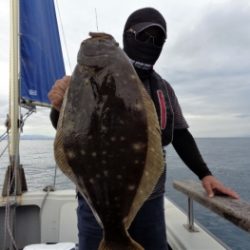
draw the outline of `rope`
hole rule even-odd
[[[0,158],[3,156],[8,147],[9,143],[8,143],[1,153],[0,156]]]
[[[16,242],[13,232],[15,228],[14,223],[15,223],[17,199],[16,193],[17,189],[17,177],[18,173],[19,155],[15,155],[16,159],[15,158],[13,169],[13,173],[8,176],[7,185],[7,191],[5,209],[4,228],[3,249],[11,249],[17,250],[19,249]],[[18,121],[18,126],[21,132],[22,132],[24,124],[27,119],[34,111],[34,109],[29,110],[24,116],[22,116],[21,111],[21,107],[19,104],[19,110],[20,118]],[[10,119],[8,114],[7,117],[5,124],[7,131],[3,133],[0,137],[0,142],[4,140],[8,135],[9,137],[9,131],[11,128]],[[11,189],[13,186],[15,180],[15,184],[14,187],[15,187],[13,196],[14,200],[10,199],[10,195]],[[0,154],[0,158],[3,156],[7,149],[9,145],[9,138],[8,141],[7,145]],[[21,97],[20,93],[19,94]],[[18,146],[17,144],[16,147]],[[11,168],[10,171],[11,173]]]
[[[33,114],[36,110],[34,109],[29,110],[26,114],[23,115],[22,121],[23,119],[23,124],[24,124],[28,117]]]
[[[14,249],[18,250],[18,248],[15,240],[13,234],[12,229],[10,224],[11,220],[10,218],[11,216],[10,212],[11,210],[11,203],[9,199],[10,197],[10,188],[13,184],[16,174],[16,166],[14,169],[14,173],[11,179],[9,177],[7,184],[7,193],[5,209],[5,218],[4,235],[4,245],[3,243],[4,248],[2,249],[6,249],[7,236],[7,232],[9,236],[12,244],[14,248]],[[16,204],[16,200],[15,201],[14,204],[14,205]],[[14,209],[14,214],[15,212],[15,207]],[[15,200],[16,199],[16,196],[15,194]]]
[[[0,142],[4,140],[8,135],[8,134],[10,127],[10,123],[9,116],[7,113],[6,121],[5,122],[6,130],[0,137]]]
[[[0,159],[2,157],[8,148],[9,144],[9,139],[7,143],[7,144],[3,150],[0,154]],[[7,137],[8,137],[9,133],[8,135],[8,132],[4,132],[7,134],[3,137],[2,141],[3,140]]]
[[[96,23],[96,27],[98,33],[98,24],[97,11],[95,7],[95,13]]]
[[[35,112],[35,109],[33,109],[29,110],[26,114],[22,115],[21,113],[20,122],[19,120],[20,131],[23,132],[23,129],[25,122],[28,118],[30,116]]]
[[[53,182],[53,186],[47,186],[42,190],[45,191],[46,191],[46,193],[41,204],[40,211],[40,216],[41,218],[42,211],[44,207],[45,203],[50,192],[50,191],[54,191],[55,190],[56,182],[57,170],[57,166],[55,163],[55,169]]]
[[[57,166],[55,163],[55,169],[54,174],[53,185],[55,191],[56,182],[57,174]]]
[[[5,141],[6,136],[7,138],[9,134],[8,133],[9,129],[7,128],[6,132],[3,133],[0,137],[0,141],[1,143],[4,139]],[[9,139],[7,143],[7,144],[0,154],[0,159],[2,157],[8,148],[9,144]]]
[[[4,140],[8,135],[8,132],[7,131],[3,133],[0,137],[0,142]]]
[[[42,214],[42,213],[45,203],[50,192],[50,189],[48,188],[46,193],[41,204],[40,211],[40,219]]]
[[[7,181],[7,192],[5,208],[4,230],[4,235],[3,244],[5,250],[7,248],[10,249],[18,250],[19,249],[16,242],[15,238],[13,234],[13,227],[14,229],[13,223],[11,226],[11,222],[15,223],[15,219],[11,220],[11,217],[15,218],[16,210],[16,188],[13,195],[15,200],[13,201],[10,200],[10,190],[13,185],[14,181],[17,181],[17,169],[18,165],[14,164],[14,171],[11,177],[11,175],[10,175]],[[24,116],[21,115],[19,122],[19,128],[22,133],[22,131],[25,122],[30,115],[36,111],[33,109],[27,112]],[[5,123],[7,130],[0,137],[0,142],[4,140],[5,138],[9,136],[10,124],[9,116],[7,114],[7,119]],[[0,158],[2,157],[8,148],[9,144],[9,140],[8,138],[8,142],[0,154]],[[16,158],[15,163],[19,162]],[[17,187],[17,183],[15,183],[15,187]],[[9,237],[9,239],[7,242],[7,237]],[[18,156],[16,155],[16,157],[20,157]]]
[[[59,7],[58,2],[57,0],[55,1],[56,3],[57,13],[58,13],[60,25],[62,33],[63,40],[65,47],[66,55],[70,71],[71,74],[72,72],[72,68],[69,55],[67,43],[65,34],[62,22],[62,20]]]
[[[13,230],[14,226],[10,224],[12,223],[11,222],[15,223],[15,219],[11,220],[11,217],[15,218],[16,210],[16,188],[15,188],[13,196],[14,196],[14,202],[10,202],[10,195],[11,187],[13,186],[14,182],[14,181],[17,182],[17,173],[18,175],[17,168],[18,168],[17,164],[19,160],[17,157],[19,157],[17,154],[14,163],[14,170],[12,175],[10,174],[8,179],[7,182],[7,188],[6,203],[5,207],[4,234],[4,245],[3,243],[4,248],[9,247],[8,249],[13,249],[17,250],[19,249],[16,242],[15,238],[13,234]],[[33,112],[34,111],[30,111],[25,114],[23,119],[22,114],[19,123],[19,128],[22,132],[23,125],[24,127],[24,122]],[[7,131],[1,136],[1,140],[5,139],[9,134],[9,127],[7,127]],[[0,159],[6,151],[9,145],[9,138],[8,141],[7,145],[3,150],[0,155]],[[7,241],[7,236],[9,236],[10,241]],[[14,184],[15,187],[17,187],[17,183]],[[11,211],[12,209],[12,213],[11,215]]]

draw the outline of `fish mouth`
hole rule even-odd
[[[101,32],[89,32],[89,34],[90,38],[88,39],[103,39],[114,40],[113,36],[107,33]]]
[[[81,43],[81,47],[84,55],[89,57],[98,56],[104,56],[108,55],[111,51],[118,47],[119,45],[113,37],[112,35],[106,33],[100,32],[90,32],[89,35],[90,37],[86,39]]]
[[[89,38],[85,40],[81,43],[81,47],[79,53],[79,58],[83,57],[88,58],[90,58],[97,61],[94,63],[96,63],[100,60],[107,60],[104,58],[114,57],[115,54],[118,47],[118,45],[115,40],[111,40],[110,37],[106,36],[107,37],[98,36],[98,39],[96,36],[93,38]]]
[[[119,45],[115,40],[112,35],[106,33],[98,32],[90,32],[89,35],[90,37],[82,41],[79,52],[78,51],[77,62],[81,65],[85,65],[90,66],[96,64],[100,64],[104,65],[106,61],[115,56]]]

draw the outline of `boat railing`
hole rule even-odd
[[[193,201],[195,201],[214,212],[220,216],[231,222],[240,228],[250,233],[250,203],[241,199],[234,199],[224,195],[217,195],[212,198],[209,198],[201,184],[201,183],[191,180],[185,181],[173,181],[173,187],[177,190],[188,196],[188,214],[187,212],[188,219],[188,223],[185,227],[191,232],[195,232],[197,231],[194,225]]]

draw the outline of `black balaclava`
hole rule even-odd
[[[124,50],[130,59],[135,62],[141,64],[139,63],[145,64],[151,66],[151,70],[159,57],[162,50],[163,44],[160,46],[156,46],[153,44],[145,43],[135,38],[134,34],[128,31],[132,28],[140,32],[148,28],[153,26],[160,27],[163,31],[165,35],[166,40],[167,34],[166,21],[159,11],[153,8],[144,8],[137,10],[130,15],[127,20],[124,29],[123,36],[123,40]],[[137,66],[134,64],[135,68]]]

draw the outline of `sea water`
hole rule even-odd
[[[198,138],[196,141],[203,157],[213,174],[226,185],[238,192],[241,198],[250,202],[250,150],[250,138]],[[20,143],[20,159],[25,171],[28,186],[29,190],[38,190],[54,183],[55,164],[53,150],[53,140],[22,140]],[[201,206],[195,203],[194,208],[194,212],[195,218],[199,223],[234,250],[245,250],[250,249],[249,245],[250,241],[250,234],[242,230]],[[186,212],[187,208],[187,199],[184,195],[173,189],[172,184],[173,180],[198,179],[182,162],[171,145],[167,149],[167,172],[166,195]],[[74,188],[74,186],[57,168],[56,173],[56,186],[60,189]],[[0,185],[2,185],[6,167],[8,164],[8,158],[6,152],[0,159]],[[0,145],[0,154],[8,142],[3,140]]]
[[[204,159],[213,174],[227,186],[239,193],[241,198],[249,202],[250,204],[250,150],[250,138],[200,138],[195,140]],[[207,209],[194,202],[194,213],[195,219],[218,238],[224,242],[232,249],[237,250],[250,250],[250,234],[244,231]],[[183,209],[187,211],[188,204],[186,196],[175,190],[172,186],[173,180],[198,179],[185,165],[180,159],[174,150],[171,145],[168,150],[167,160],[168,164],[166,191],[167,196]]]

